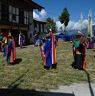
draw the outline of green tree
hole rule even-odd
[[[50,29],[52,29],[56,34],[56,24],[53,19],[49,18],[47,18],[46,23],[47,32],[48,34]]]
[[[68,24],[70,15],[66,7],[65,9],[64,7],[63,11],[59,17],[60,22],[63,24],[64,22],[64,27],[65,27],[64,31],[66,32],[66,28]]]

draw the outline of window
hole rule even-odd
[[[33,18],[33,14],[30,10],[29,15],[29,24],[32,24],[33,20],[32,16]]]
[[[9,9],[9,20],[10,22],[19,23],[19,9],[11,6],[10,4]]]
[[[41,32],[43,32],[43,25],[41,23]]]
[[[1,1],[0,3],[0,21],[1,19]]]
[[[24,24],[29,24],[29,12],[28,11],[24,11]]]
[[[44,32],[47,32],[46,28],[47,30],[46,25],[47,24],[44,24]]]

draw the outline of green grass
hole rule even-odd
[[[22,60],[19,64],[13,65],[9,65],[5,64],[4,67],[1,63],[0,66],[0,88],[13,88],[30,89],[48,90],[51,89],[58,88],[58,86],[63,85],[68,85],[74,83],[88,82],[87,78],[87,74],[83,71],[77,70],[78,69],[73,69],[71,65],[73,61],[72,47],[71,43],[67,42],[65,42],[59,41],[59,43],[56,50],[57,50],[57,61],[58,65],[57,69],[45,70],[43,67],[43,66],[40,55],[39,47],[27,46],[26,45],[26,48],[22,48],[24,49],[17,48],[17,58],[21,58]],[[90,75],[90,78],[91,82],[95,82],[95,49],[87,49],[87,70]]]

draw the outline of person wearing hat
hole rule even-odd
[[[83,37],[79,34],[76,35],[76,41],[75,39],[73,47],[74,61],[74,66],[73,64],[74,68],[82,70],[83,68],[83,62],[84,58],[83,60],[84,56],[83,58],[84,54],[83,56],[84,52],[83,53],[84,49],[83,42]]]

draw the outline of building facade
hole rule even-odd
[[[35,33],[36,32],[40,33],[41,36],[45,36],[46,32],[46,21],[36,20],[38,19],[33,19],[34,29],[34,31],[33,36]]]
[[[14,37],[17,44],[18,42],[18,37],[20,32],[22,32],[26,37],[26,39],[27,43],[31,43],[31,34],[32,36],[34,31],[33,18],[33,9],[41,10],[43,7],[39,5],[31,0],[0,0],[0,30],[4,35],[7,34],[8,34],[9,30]]]
[[[95,37],[95,25],[92,25],[93,34]]]

